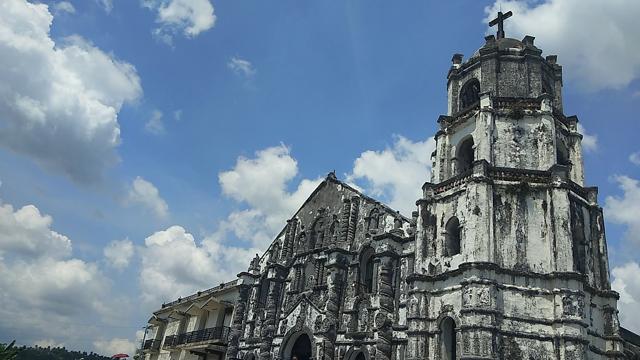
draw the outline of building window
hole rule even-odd
[[[571,164],[568,147],[566,145],[561,139],[557,139],[557,159],[556,159],[558,164],[567,166]]]
[[[446,317],[441,323],[440,327],[441,347],[442,359],[447,360],[456,360],[456,325],[454,321],[451,317]]]
[[[465,83],[460,91],[459,95],[460,105],[460,110],[462,110],[473,105],[479,101],[480,88],[480,84],[478,80],[474,78],[470,80]]]
[[[457,161],[458,175],[472,168],[472,166],[475,159],[474,148],[474,144],[473,137],[469,137],[459,143],[456,157]]]
[[[445,229],[445,256],[452,256],[461,253],[461,229],[460,224],[458,218],[454,216],[447,223]]]
[[[368,293],[372,293],[374,289],[374,251],[371,247],[366,247],[362,252],[360,258],[360,282],[362,286],[363,291]]]

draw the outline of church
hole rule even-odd
[[[285,225],[264,254],[257,256],[235,280],[166,304],[152,315],[142,350],[146,359],[342,360],[493,359],[640,359],[640,337],[618,325],[617,294],[611,287],[603,213],[598,201],[598,188],[585,185],[578,117],[563,113],[562,70],[555,55],[543,56],[531,35],[519,40],[505,37],[503,22],[512,12],[501,13],[490,24],[499,27],[496,35],[486,36],[484,44],[467,59],[456,53],[447,74],[448,112],[437,119],[436,150],[429,156],[433,164],[431,178],[426,179],[414,213],[405,216],[329,174]]]

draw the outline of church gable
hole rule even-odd
[[[409,230],[410,223],[408,219],[382,203],[364,195],[349,185],[336,179],[332,172],[314,191],[287,223],[260,259],[260,268],[264,269],[269,262],[276,263],[285,263],[297,254],[314,252],[322,249],[336,246],[349,251],[357,251],[374,236],[390,231],[395,228]]]

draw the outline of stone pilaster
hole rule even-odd
[[[280,269],[274,267],[274,276],[270,277],[270,282],[266,308],[266,315],[261,330],[261,341],[259,358],[262,360],[268,360],[272,359],[271,349],[274,336],[276,335],[277,330],[276,326],[277,322],[278,311],[284,279],[284,275]]]
[[[239,346],[239,341],[242,336],[245,313],[251,286],[247,285],[238,285],[239,297],[235,309],[232,321],[226,355],[226,359],[236,359],[238,354]]]
[[[392,319],[394,308],[394,302],[392,285],[393,267],[393,259],[388,254],[379,257],[379,281],[378,292],[380,303],[380,308],[375,318],[375,324],[378,331],[378,339],[376,343],[376,351],[375,360],[387,360],[391,359],[392,351],[391,343],[392,339]]]

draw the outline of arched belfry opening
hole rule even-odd
[[[454,320],[450,317],[445,317],[442,321],[440,325],[440,334],[441,358],[444,360],[454,360],[457,358],[456,349],[456,325]]]
[[[457,173],[460,174],[472,168],[472,166],[475,159],[474,144],[473,137],[469,136],[460,142],[457,149],[456,153],[457,169]]]
[[[371,247],[367,247],[362,250],[360,257],[360,282],[364,291],[368,293],[372,293],[374,289],[374,258],[375,252]]]
[[[457,217],[454,216],[447,221],[445,228],[445,241],[444,256],[452,256],[461,253],[461,228],[460,223]]]
[[[466,82],[462,87],[459,94],[460,110],[463,110],[479,102],[480,98],[480,82],[475,78]]]

